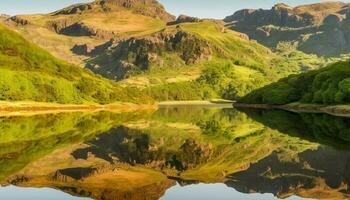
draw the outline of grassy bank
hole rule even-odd
[[[52,113],[73,112],[92,111],[90,112],[101,111],[114,111],[112,112],[121,111],[127,111],[149,109],[157,109],[157,104],[137,104],[118,102],[116,103],[103,105],[91,103],[92,104],[64,104],[41,102],[32,102],[28,101],[14,102],[0,101],[0,116],[26,115],[31,115]]]

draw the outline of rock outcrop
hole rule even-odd
[[[20,17],[21,16],[14,16],[7,19],[13,22],[17,25],[19,25],[24,26],[29,24],[30,23],[29,21],[25,19]]]
[[[126,77],[129,71],[140,71],[149,69],[152,63],[161,63],[157,66],[160,68],[164,58],[163,55],[168,53],[177,55],[186,65],[195,64],[204,60],[210,60],[214,51],[208,41],[206,41],[195,35],[178,29],[176,32],[170,33],[165,31],[149,36],[128,39],[118,43],[111,51],[103,62],[108,62],[106,63],[101,63],[98,61],[95,66],[93,61],[87,65],[88,68],[97,73],[109,78],[118,80],[123,79]],[[115,62],[114,66],[110,64]]]
[[[57,33],[60,34],[71,36],[84,36],[97,37],[97,38],[106,40],[117,37],[117,33],[113,31],[111,31],[95,28],[91,26],[89,26],[82,22],[78,22],[66,20],[54,20],[56,21],[52,21],[48,22],[48,27],[50,28]]]

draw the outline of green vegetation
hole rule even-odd
[[[250,103],[279,104],[286,104],[294,102],[322,104],[328,105],[331,104],[346,104],[350,102],[350,79],[349,81],[350,74],[349,61],[345,61],[332,64],[327,67],[317,70],[298,75],[292,75],[277,82],[257,90],[249,94],[242,99],[241,102]]]
[[[78,67],[64,62],[55,58],[45,51],[38,47],[28,42],[16,33],[0,25],[0,100],[11,101],[20,101],[27,100],[45,102],[70,103],[74,103],[78,104],[83,103],[110,103],[119,101],[140,102],[138,96],[137,92],[132,89],[121,88],[114,83],[94,75],[89,70],[84,70]],[[143,97],[144,102],[148,102],[147,97]]]

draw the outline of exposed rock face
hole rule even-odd
[[[192,23],[197,22],[201,22],[202,20],[198,18],[194,17],[192,17],[184,15],[180,15],[175,21],[169,22],[168,21],[168,25],[173,25],[183,23],[194,22]]]
[[[91,56],[96,56],[103,53],[104,52],[110,48],[116,43],[116,40],[112,39],[107,42],[96,46],[85,44],[77,44],[71,49],[74,53],[78,55]]]
[[[207,41],[203,40],[197,36],[181,30],[179,30],[173,33],[161,32],[154,35],[138,38],[132,38],[119,43],[108,56],[108,59],[104,60],[105,63],[95,63],[98,65],[103,67],[97,67],[91,64],[86,67],[97,73],[101,74],[109,78],[119,80],[125,78],[129,71],[140,71],[149,69],[152,63],[158,61],[161,63],[162,55],[166,53],[178,55],[186,64],[194,64],[204,60],[208,60],[212,58],[213,51],[210,45]],[[118,63],[112,66],[111,63]]]
[[[290,7],[283,7],[276,5],[270,10],[264,10],[260,9],[260,10],[245,9],[237,12],[233,15],[225,18],[224,21],[226,22],[239,21],[243,19],[247,26],[260,26],[268,24],[269,25],[281,26],[296,27],[309,25],[313,23],[312,16],[304,16],[293,13]]]
[[[89,12],[108,12],[117,10],[119,6],[120,7],[133,10],[135,13],[155,18],[160,19],[167,22],[174,20],[174,16],[166,12],[164,8],[158,1],[154,0],[97,0],[91,3],[81,4],[74,5],[58,11],[54,12],[53,15],[62,15],[79,14]]]
[[[14,16],[8,19],[12,21],[17,25],[21,25],[24,26],[29,24],[29,21],[18,16]]]
[[[92,27],[86,25],[82,22],[72,22],[68,20],[58,20],[54,21],[50,21],[48,25],[54,31],[59,34],[61,34],[71,36],[87,36],[96,37],[102,39],[108,39],[116,37],[116,33],[112,31],[108,31],[100,29],[96,29]]]
[[[350,30],[350,20],[349,16],[350,10],[350,5],[339,2],[327,2],[323,3],[294,7],[294,8],[284,4],[278,4],[269,10],[259,9],[246,9],[238,11],[231,16],[226,17],[224,20],[232,29],[245,33],[251,38],[270,47],[275,48],[280,41],[297,42],[299,50],[309,53],[313,53],[322,56],[336,56],[343,53],[348,53],[350,50],[350,35],[348,34]]]

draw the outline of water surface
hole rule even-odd
[[[0,197],[8,200],[35,199],[55,200],[96,199],[138,200],[215,199],[223,200],[230,199],[350,199],[350,190],[348,186],[350,179],[350,119],[322,114],[301,114],[275,110],[236,110],[232,108],[189,106],[165,107],[155,111],[144,111],[128,113],[99,112],[91,113],[70,113],[17,117],[0,117]]]

